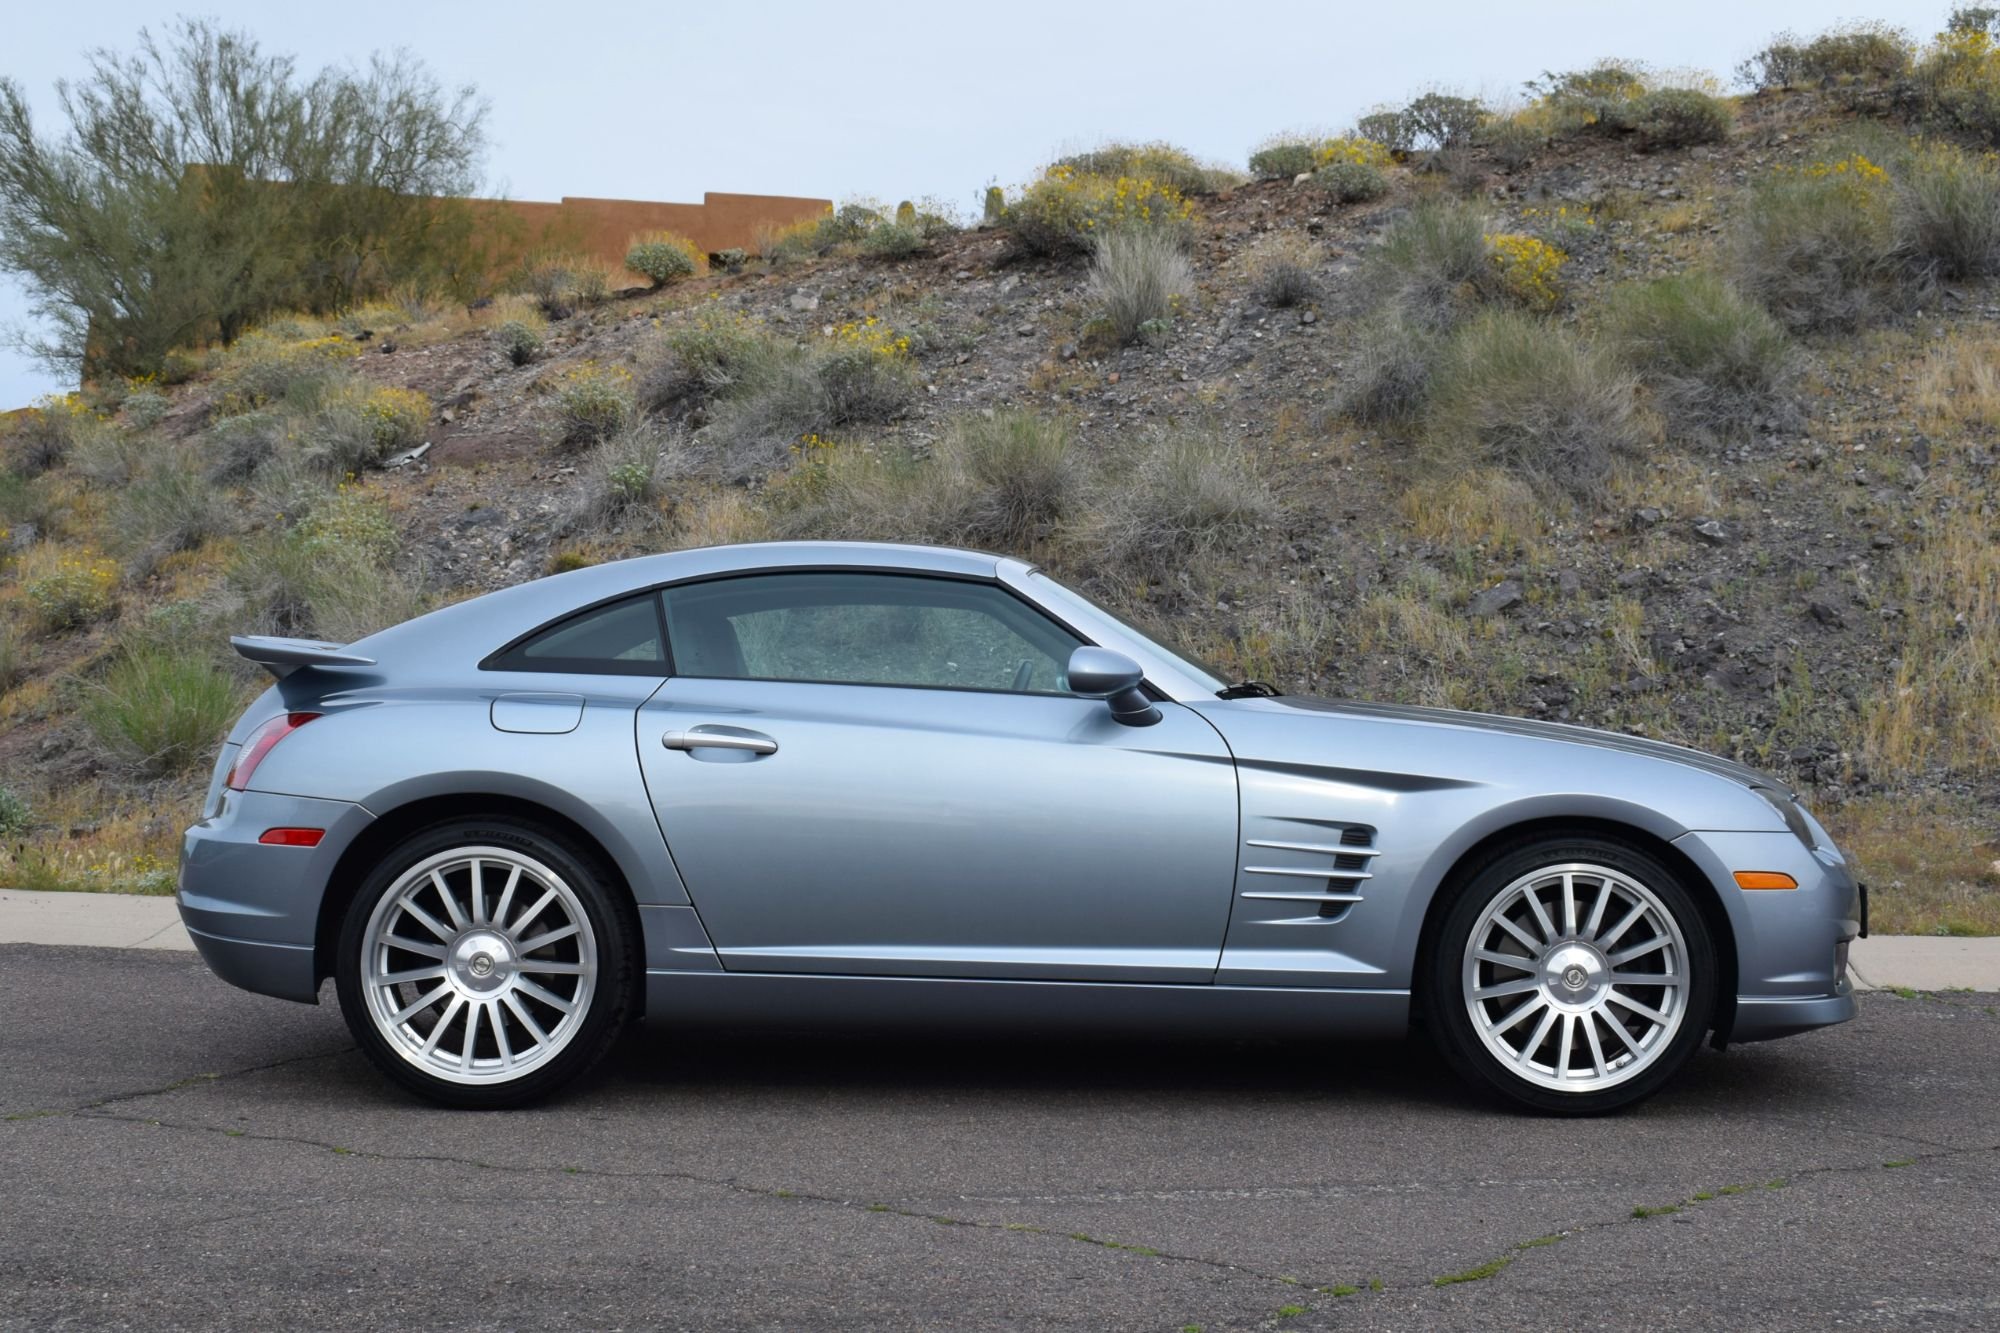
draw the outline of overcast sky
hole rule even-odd
[[[307,71],[400,45],[419,53],[450,82],[475,82],[492,101],[489,189],[527,200],[573,195],[698,201],[705,190],[897,198],[937,195],[970,214],[987,183],[1017,184],[1054,153],[1108,137],[1172,140],[1206,157],[1241,164],[1251,144],[1283,127],[1344,125],[1370,107],[1436,83],[1503,99],[1544,69],[1571,69],[1600,56],[1638,57],[1658,67],[1699,67],[1724,76],[1777,30],[1813,31],[1853,15],[1886,20],[1926,35],[1941,25],[1948,4],[1874,0],[1861,9],[1797,0],[1679,0],[1674,4],[1557,0],[1529,5],[1453,0],[1361,4],[1086,0],[837,4],[766,0],[755,3],[522,3],[518,0],[345,0],[340,6],[227,3],[194,9],[255,33],[270,50],[294,53]],[[55,130],[53,82],[78,72],[90,46],[129,47],[137,30],[177,11],[123,0],[13,7],[0,48],[0,72],[23,83],[47,130]],[[0,408],[66,385],[10,349],[0,350]],[[0,287],[0,327],[18,327],[27,315],[20,290]]]

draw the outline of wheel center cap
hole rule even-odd
[[[475,929],[462,936],[452,947],[447,967],[452,978],[461,989],[474,993],[489,994],[505,985],[513,973],[513,955],[506,939],[493,931]]]
[[[1610,969],[1603,955],[1593,947],[1578,941],[1569,941],[1558,945],[1542,960],[1541,981],[1548,998],[1553,1002],[1573,1008],[1589,1007],[1600,999],[1606,987]]]
[[[1562,980],[1565,987],[1573,991],[1583,989],[1589,979],[1583,968],[1576,966],[1571,966],[1563,972]],[[474,960],[474,970],[482,974],[487,960],[482,957]]]

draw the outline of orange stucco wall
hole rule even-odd
[[[701,204],[573,197],[564,197],[560,202],[503,201],[499,206],[525,226],[529,237],[563,243],[619,269],[634,233],[659,229],[684,234],[707,254],[733,248],[752,249],[760,226],[781,226],[821,216],[832,206],[828,200],[798,197],[707,192]]]

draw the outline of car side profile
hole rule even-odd
[[[184,923],[213,971],[247,990],[312,1003],[329,976],[357,1042],[396,1083],[451,1106],[502,1107],[543,1097],[593,1065],[633,1017],[687,1024],[844,1020],[1028,1027],[1074,1024],[1329,1037],[1398,1035],[1418,1018],[1459,1073],[1515,1103],[1555,1113],[1601,1113],[1654,1092],[1710,1037],[1719,1046],[1798,1033],[1854,1015],[1846,951],[1866,923],[1865,894],[1829,837],[1780,782],[1738,764],[1645,739],[1510,718],[1282,696],[1264,685],[1224,682],[1019,559],[885,543],[774,543],[700,549],[581,569],[465,601],[345,646],[258,637],[233,642],[278,678],[226,738],[199,821],[185,833],[177,898]]]

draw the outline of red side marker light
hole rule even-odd
[[[256,768],[276,745],[292,732],[322,715],[314,712],[289,712],[274,716],[261,724],[249,735],[225,779],[225,784],[230,790],[245,791]]]
[[[316,828],[294,827],[280,827],[266,830],[259,838],[260,843],[268,845],[314,848],[322,841],[325,830]]]

